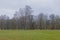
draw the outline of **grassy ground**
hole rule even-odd
[[[60,30],[7,30],[3,31],[5,30],[0,30],[0,40],[60,40]]]

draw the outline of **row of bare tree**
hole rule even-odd
[[[52,14],[50,15],[49,16],[42,13],[39,14],[39,15],[35,17],[36,16],[32,15],[33,11],[31,7],[27,5],[26,4],[25,8],[20,8],[20,10],[15,13],[13,18],[11,19],[9,19],[9,17],[5,15],[1,15],[0,18],[0,29],[4,30],[5,29],[38,29],[42,30],[47,29],[53,29],[51,30],[56,29],[60,29],[60,17],[57,15]]]

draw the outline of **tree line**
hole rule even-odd
[[[53,30],[56,29],[60,29],[60,16],[52,14],[48,16],[48,15],[43,14],[45,13],[38,13],[40,14],[36,16],[32,15],[34,11],[32,9],[30,6],[26,5],[25,8],[20,8],[19,11],[16,11],[13,18],[11,19],[9,19],[9,17],[5,15],[1,15],[0,18],[0,29],[2,30],[15,29],[28,29],[26,30],[31,29],[33,30],[34,29],[46,30],[49,29]]]

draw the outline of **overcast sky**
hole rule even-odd
[[[0,15],[7,15],[11,18],[15,12],[16,11],[20,9],[18,8],[22,8],[26,5],[30,5],[34,11],[34,15],[38,15],[38,13],[42,12],[46,14],[51,14],[52,13],[60,15],[60,0],[0,0]]]

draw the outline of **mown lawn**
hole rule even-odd
[[[0,40],[60,40],[60,30],[0,30]]]

